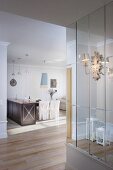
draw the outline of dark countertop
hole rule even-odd
[[[35,101],[31,100],[19,99],[8,99],[8,101],[10,101],[20,104],[27,104],[38,103]]]

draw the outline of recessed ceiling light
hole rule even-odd
[[[25,56],[29,56],[29,54],[25,54]]]
[[[19,57],[20,58],[16,58],[19,60],[23,59]]]

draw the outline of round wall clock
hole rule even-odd
[[[15,79],[11,79],[10,81],[10,85],[14,87],[15,86],[17,85],[17,81]]]

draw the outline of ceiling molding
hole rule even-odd
[[[3,46],[7,46],[11,43],[7,42],[4,42],[0,41],[0,45]]]
[[[34,69],[42,69],[40,70],[45,69],[50,69],[48,70],[53,69],[60,70],[58,69],[62,70],[65,70],[66,68],[66,66],[64,67],[65,66],[61,67],[52,66],[48,66],[44,65],[46,66],[42,65],[36,65],[38,66],[31,65],[19,64],[21,65],[17,64],[14,64],[16,67],[22,66],[20,67],[24,68],[28,68],[31,69],[29,68]],[[8,63],[8,65],[12,67],[13,64],[11,63]]]

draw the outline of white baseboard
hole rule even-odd
[[[0,139],[5,138],[7,138],[7,121],[0,121]]]

